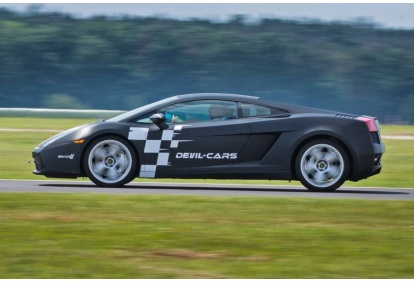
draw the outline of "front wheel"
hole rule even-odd
[[[103,187],[120,187],[136,178],[137,159],[131,145],[121,138],[116,136],[104,136],[106,137],[101,137],[91,143],[88,147],[85,153],[83,163],[87,176],[97,185]]]
[[[295,172],[300,182],[307,188],[312,191],[323,192],[333,191],[340,187],[345,181],[349,175],[349,159],[343,148],[338,144],[330,140],[324,139],[320,139],[307,143],[299,152],[295,161]]]

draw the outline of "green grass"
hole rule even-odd
[[[395,187],[410,188],[414,187],[414,141],[398,140],[384,140],[386,148],[386,152],[383,157],[383,169],[381,173],[368,179],[357,182],[346,182],[344,186],[363,187]],[[34,166],[28,163],[31,158],[31,153],[34,147],[44,140],[53,135],[54,133],[40,132],[1,132],[0,147],[0,155],[5,162],[0,162],[0,179],[46,179],[42,176],[36,176],[32,174]],[[29,120],[25,118],[0,118],[0,128],[37,129],[60,129],[64,130],[74,126],[93,121],[85,119],[46,119],[34,118]],[[176,182],[199,182],[222,183],[264,184],[275,185],[285,185],[290,184],[299,185],[299,182],[276,181],[240,180],[173,180]],[[414,126],[383,126],[382,129],[383,134],[392,135],[414,135]],[[150,179],[136,179],[136,181],[162,181],[171,182],[171,180],[158,179],[154,180]]]
[[[0,278],[262,278],[413,278],[414,274],[414,207],[410,201],[344,200],[301,198],[218,197],[84,194],[54,194],[2,193],[0,199],[0,225],[1,237]],[[46,179],[32,174],[33,165],[27,163],[35,146],[53,134],[45,132],[0,132],[0,179]],[[367,180],[345,185],[370,186],[414,187],[414,141],[384,140],[387,152],[384,156],[382,173]],[[87,119],[20,119],[0,118],[0,128],[41,129],[65,129],[92,121]],[[413,135],[414,127],[399,127],[383,126],[382,134]],[[289,184],[282,181],[209,181],[207,182],[236,183]],[[185,180],[185,182],[206,182],[203,180]]]
[[[397,135],[410,136],[414,136],[414,126],[406,125],[383,125],[385,126],[381,126],[381,134],[384,135]]]
[[[335,200],[287,198],[219,197],[103,195],[79,194],[13,194],[3,193],[0,199],[0,223],[1,237],[0,278],[7,278],[414,278],[414,227],[413,223],[414,207],[410,201]]]
[[[22,117],[10,118],[0,117],[0,128],[23,129],[39,129],[62,130],[62,131],[73,127],[92,122],[95,122],[99,119],[61,119],[39,118],[20,118]]]

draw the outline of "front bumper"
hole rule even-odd
[[[73,178],[82,177],[81,168],[81,160],[82,158],[80,145],[69,142],[49,145],[45,147],[37,147],[32,153],[33,161],[35,168],[32,174],[39,175],[43,175],[47,177],[60,178]]]

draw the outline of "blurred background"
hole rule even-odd
[[[406,124],[414,122],[414,22],[410,23],[414,9],[414,4],[0,4],[0,107],[17,107],[128,110],[172,95],[201,92],[222,92],[260,96],[264,99],[378,117],[382,123]],[[387,14],[388,18],[374,17]]]

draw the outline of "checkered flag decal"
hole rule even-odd
[[[130,140],[136,140],[145,141],[144,150],[144,164],[141,164],[140,173],[139,177],[146,178],[154,178],[158,166],[170,166],[170,163],[168,162],[171,148],[177,148],[179,143],[188,141],[190,140],[179,140],[173,139],[180,134],[180,132],[185,125],[176,125],[173,130],[164,130],[150,131],[146,128],[131,127],[128,138]]]

